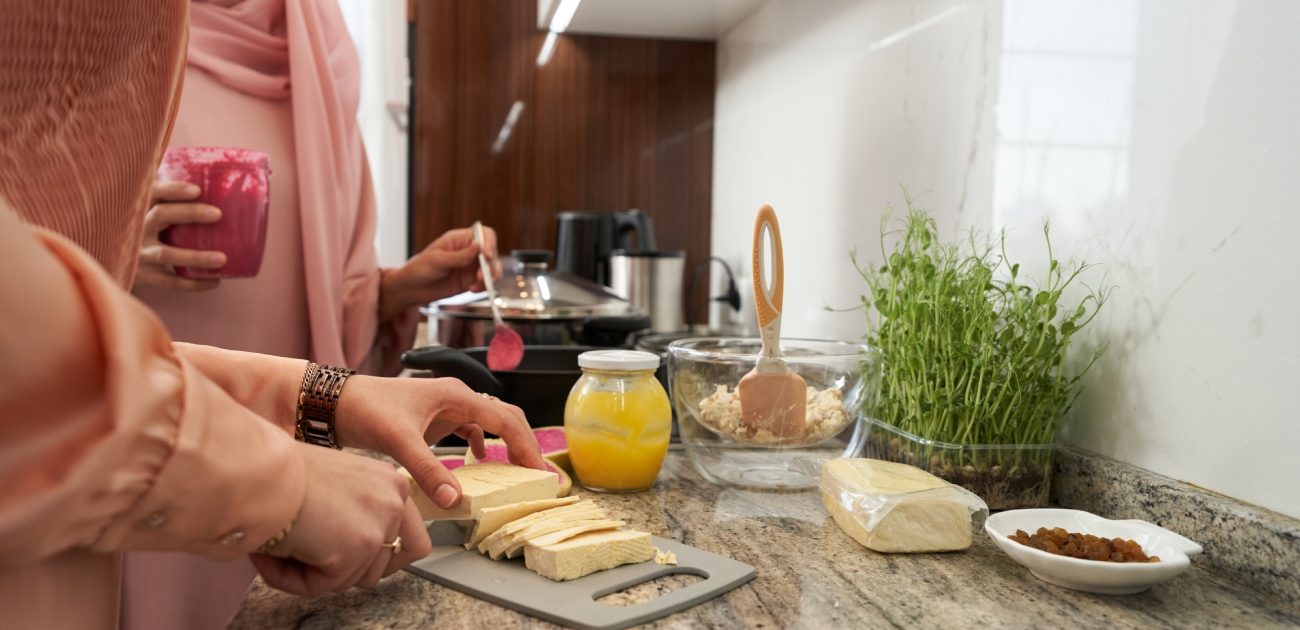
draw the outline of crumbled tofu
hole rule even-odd
[[[720,433],[746,442],[760,444],[784,444],[788,443],[807,444],[819,442],[840,432],[849,422],[849,416],[843,408],[843,393],[834,387],[818,391],[811,386],[807,388],[807,403],[806,426],[803,434],[792,438],[784,438],[764,429],[755,430],[743,423],[739,396],[725,385],[718,385],[714,393],[700,402],[700,420],[707,426]]]
[[[674,552],[662,550],[656,547],[655,552],[654,563],[662,565],[677,565],[677,558]]]

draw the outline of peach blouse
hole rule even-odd
[[[144,201],[173,116],[183,63],[188,2],[181,0],[65,0],[55,6],[24,0],[0,0],[0,163],[0,451],[0,607],[6,627],[113,627],[116,622],[119,552],[126,550],[178,550],[218,559],[244,557],[295,517],[307,483],[301,458],[289,432],[292,398],[305,362],[173,343],[157,317],[123,290],[134,272]]]

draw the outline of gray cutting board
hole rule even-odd
[[[462,547],[435,547],[430,555],[408,567],[408,571],[464,593],[549,621],[578,628],[602,630],[624,628],[648,622],[692,607],[746,583],[755,576],[754,567],[667,539],[652,537],[653,543],[659,549],[676,553],[678,565],[660,565],[650,561],[599,572],[569,582],[555,582],[526,568],[522,559],[495,561]],[[628,606],[614,606],[598,603],[595,599],[663,576],[678,573],[699,575],[705,579],[651,600]]]

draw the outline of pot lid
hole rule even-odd
[[[514,250],[511,254],[515,261],[514,269],[506,271],[495,284],[498,306],[503,317],[517,319],[574,319],[592,316],[629,315],[641,312],[605,287],[579,276],[547,269],[552,252],[545,250]],[[431,312],[457,317],[488,318],[492,316],[490,303],[485,292],[470,301],[451,299],[435,302]]]

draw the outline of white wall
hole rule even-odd
[[[384,266],[398,266],[406,260],[408,226],[407,207],[407,135],[395,123],[387,110],[389,103],[405,103],[408,97],[409,71],[407,61],[406,0],[339,0],[350,33],[357,47],[361,62],[362,80],[358,119],[368,156],[377,198],[378,216],[376,243],[380,264]]]
[[[937,216],[950,237],[962,226],[1006,227],[1012,258],[1041,261],[1040,223],[1050,218],[1058,253],[1104,264],[1116,292],[1089,336],[1110,346],[1087,380],[1086,390],[1064,431],[1065,441],[1300,518],[1300,334],[1294,326],[1300,322],[1300,178],[1295,174],[1300,158],[1300,4],[1281,0],[1078,0],[1047,2],[1024,0],[771,0],[720,40],[716,120],[713,249],[736,265],[746,265],[753,210],[772,202],[781,216],[787,255],[787,334],[852,339],[866,332],[861,313],[827,313],[822,304],[851,305],[864,286],[846,259],[853,247],[878,259],[878,216],[904,184]]]

